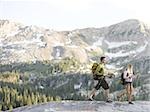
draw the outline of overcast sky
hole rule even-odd
[[[129,19],[138,19],[149,24],[150,22],[150,0],[0,0],[0,19],[6,19],[16,21],[16,22],[20,22],[26,25],[35,25],[56,30],[71,30],[79,28],[94,27],[100,28],[101,27],[106,26],[120,22]]]

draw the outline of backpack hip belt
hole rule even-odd
[[[96,80],[105,78],[105,76],[101,75],[95,75],[97,74],[93,75],[94,79]]]

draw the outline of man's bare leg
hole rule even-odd
[[[94,88],[93,89],[90,94],[89,97],[90,100],[94,100],[93,97],[94,97],[97,90]]]
[[[112,101],[109,96],[109,89],[106,89],[105,92],[106,102],[108,102],[108,103],[112,102]]]

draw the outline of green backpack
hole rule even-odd
[[[93,63],[92,67],[91,71],[92,69],[92,71],[93,76],[99,64],[97,63]]]
[[[95,80],[99,80],[100,77],[97,75],[95,73],[96,70],[99,65],[98,63],[93,63],[92,67],[91,71],[92,69],[93,79]],[[103,72],[103,68],[102,69],[101,67],[100,72]]]

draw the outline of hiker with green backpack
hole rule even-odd
[[[108,72],[108,69],[107,71],[105,67],[106,61],[106,57],[101,57],[100,59],[100,63],[94,63],[92,67],[93,78],[96,82],[97,80],[97,83],[95,87],[93,89],[89,97],[89,101],[90,99],[91,101],[95,99],[93,99],[97,90],[101,87],[105,90],[106,102],[112,102],[112,101],[109,97],[109,86],[105,79],[106,76],[109,76],[110,78],[115,74]]]

